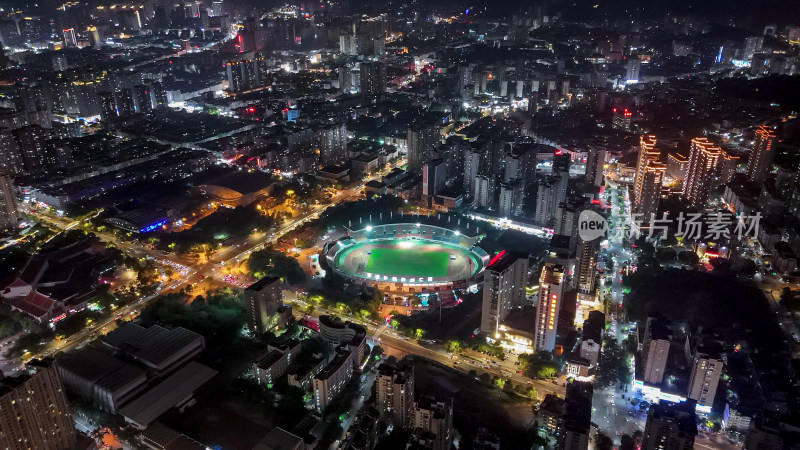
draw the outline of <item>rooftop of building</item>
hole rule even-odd
[[[567,386],[565,405],[565,426],[569,429],[573,429],[588,430],[591,423],[593,387],[591,383],[575,381]]]
[[[531,306],[527,306],[522,309],[515,309],[510,312],[507,317],[503,320],[502,325],[515,332],[533,333],[535,326],[536,309]]]
[[[329,165],[324,167],[319,170],[319,174],[342,175],[349,171],[348,167],[337,165]]]
[[[63,354],[58,359],[59,367],[112,392],[135,383],[145,383],[146,375],[144,370],[132,364],[127,363],[115,358],[107,353],[93,348],[87,348],[82,350]]]
[[[565,412],[565,401],[564,399],[552,394],[547,394],[543,400],[540,405],[540,411],[545,412],[552,415],[558,416],[562,416]]]
[[[202,336],[194,332],[181,327],[167,329],[157,325],[145,328],[133,323],[128,323],[123,326],[114,330],[101,339],[104,344],[116,350],[123,352],[148,365],[158,367],[162,366],[177,355],[193,351],[204,346],[204,340]]]
[[[350,159],[354,161],[369,163],[378,160],[379,156],[376,154],[362,153],[357,156]]]
[[[258,171],[235,171],[210,181],[205,184],[210,185],[219,186],[239,193],[245,195],[251,193],[260,191],[268,187],[273,184],[272,176],[264,172]]]
[[[119,413],[127,419],[140,426],[147,426],[167,411],[190,396],[194,391],[216,375],[217,371],[195,361],[191,361],[155,386],[120,409]]]
[[[276,282],[280,282],[280,277],[271,277],[267,276],[260,279],[256,282],[249,286],[244,290],[249,291],[253,291],[257,292],[260,291],[266,287],[271,285]]]
[[[385,186],[387,185],[380,181],[376,180],[371,180],[365,183],[365,187],[375,189],[381,189],[387,187]]]
[[[647,321],[646,332],[650,335],[645,337],[645,339],[654,340],[665,340],[670,341],[672,337],[671,325],[665,319],[656,317],[648,317]]]
[[[528,255],[522,253],[511,251],[502,250],[490,260],[486,270],[497,272],[501,272],[506,270],[520,259],[527,261],[528,259]]]
[[[320,315],[319,318],[320,323],[326,327],[343,329],[345,328],[349,328],[353,330],[358,334],[366,334],[366,329],[362,326],[349,321],[342,321],[339,317],[330,315]]]
[[[301,448],[305,445],[303,439],[281,428],[277,427],[274,428],[255,445],[252,450],[291,450],[297,448]]]
[[[141,438],[146,444],[152,448],[160,448],[166,450],[206,450],[208,447],[171,428],[168,427],[160,422],[155,422],[150,425],[140,434]]]
[[[603,334],[605,329],[605,314],[600,311],[591,311],[583,324],[582,340],[588,340],[590,339],[597,343],[601,343]]]
[[[677,424],[681,432],[696,435],[698,420],[695,411],[696,402],[690,399],[684,402],[676,403],[665,401],[651,405],[648,416],[654,419],[661,420],[668,420]]]
[[[320,373],[316,375],[315,379],[326,380],[341,369],[346,364],[352,364],[352,352],[339,349],[333,359]]]
[[[564,266],[560,264],[546,264],[542,270],[542,282],[552,284],[557,284],[561,283],[564,272]]]
[[[423,395],[414,404],[416,409],[427,410],[433,412],[433,418],[441,419],[452,413],[452,399],[441,400],[429,395]]]

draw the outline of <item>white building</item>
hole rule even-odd
[[[714,401],[723,366],[723,362],[720,357],[710,355],[702,352],[698,352],[695,357],[689,383],[689,387],[688,398],[696,400],[698,405],[711,407]]]
[[[555,342],[559,312],[564,291],[564,266],[548,263],[542,269],[539,286],[539,296],[536,311],[534,349],[537,351],[553,351],[555,346]]]
[[[316,412],[322,413],[326,408],[332,399],[340,393],[352,377],[353,369],[353,353],[346,350],[340,350],[326,368],[315,377],[313,381],[313,387]]]
[[[529,265],[527,255],[502,251],[490,261],[484,273],[483,298],[481,320],[481,332],[486,334],[491,338],[496,338],[499,326],[512,309],[522,307],[526,298],[525,290],[527,283],[527,277]]]

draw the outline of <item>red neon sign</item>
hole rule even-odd
[[[500,252],[491,259],[488,265],[489,266],[493,265],[496,261],[497,261],[505,254],[505,250],[501,250]]]

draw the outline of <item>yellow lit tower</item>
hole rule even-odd
[[[721,154],[721,149],[704,137],[699,137],[692,140],[691,145],[689,159],[689,166],[687,172],[684,193],[690,205],[695,206],[703,206],[707,200],[712,186],[713,179]]]
[[[747,166],[747,177],[749,181],[760,186],[769,171],[774,155],[773,147],[776,137],[773,131],[765,125],[761,125],[755,132],[755,141]]]
[[[656,137],[652,135],[644,135],[640,137],[640,146],[634,182],[633,209],[635,213],[640,214],[644,221],[649,221],[650,215],[657,212],[662,184],[666,166],[658,160],[659,156],[659,151],[655,149],[656,143]]]

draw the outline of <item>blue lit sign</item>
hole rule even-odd
[[[140,229],[139,230],[140,233],[145,233],[156,230],[158,228],[166,224],[168,220],[164,219],[163,219],[156,222],[146,226]]]

